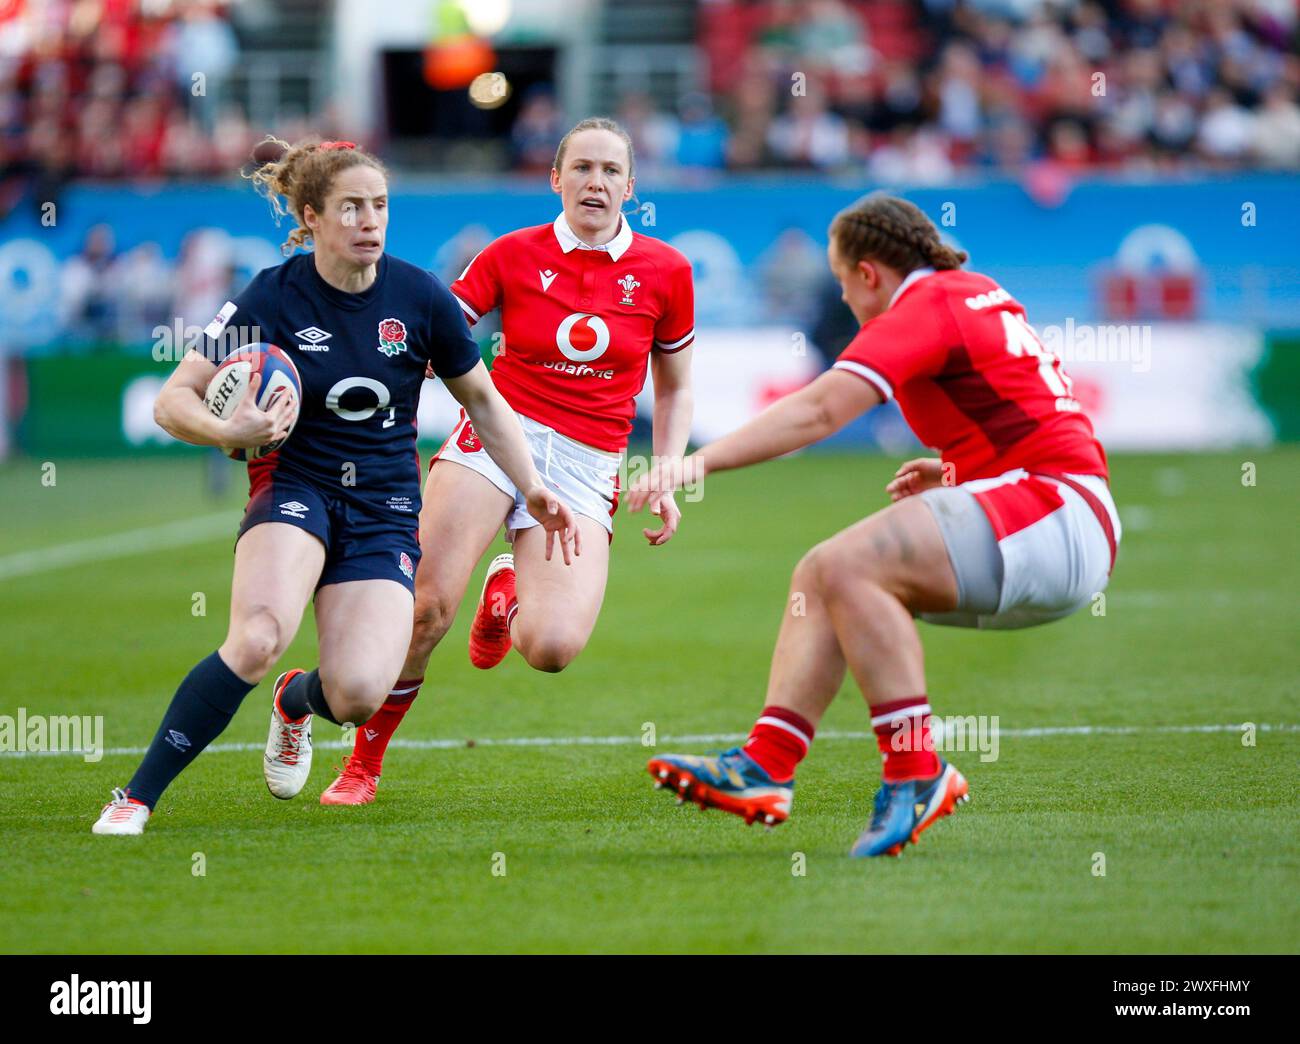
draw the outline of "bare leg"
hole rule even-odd
[[[243,680],[256,685],[269,673],[295,636],[324,564],[325,548],[319,539],[301,528],[284,523],[270,522],[254,526],[245,532],[236,545],[228,635],[218,651],[226,664]]]
[[[806,594],[806,617],[787,616],[774,655],[767,703],[794,709],[815,724],[836,694],[846,662],[868,702],[876,704],[925,693],[923,652],[912,612],[949,612],[957,606],[957,585],[937,523],[924,503],[910,498],[886,508],[813,548],[797,566],[791,592]]]
[[[609,539],[606,529],[596,520],[581,515],[576,518],[581,531],[582,553],[566,566],[557,548],[550,562],[545,560],[545,534],[540,526],[524,529],[516,535],[514,546],[519,611],[511,623],[511,641],[530,665],[541,671],[558,672],[570,663],[586,645],[599,614],[608,577]]]
[[[319,673],[323,693],[333,715],[339,722],[365,723],[379,708],[398,677],[410,638],[413,600],[409,591],[400,583],[385,578],[330,584],[318,590],[315,603],[320,655]]]
[[[434,464],[425,485],[420,522],[421,558],[416,577],[414,622],[410,643],[399,677],[411,679],[422,677],[433,650],[452,624],[474,568],[502,526],[514,501],[485,477],[453,461],[441,460]]]
[[[790,592],[773,656],[765,706],[780,706],[798,713],[815,727],[838,692],[845,676],[846,666],[826,603],[818,588],[816,572],[808,555],[804,557],[792,576]]]

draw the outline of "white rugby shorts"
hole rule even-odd
[[[583,515],[599,522],[613,538],[613,520],[620,497],[619,481],[621,454],[602,451],[578,442],[531,418],[517,413],[537,469],[545,482],[576,515]],[[516,532],[539,524],[528,512],[523,494],[488,454],[463,408],[458,423],[431,462],[446,460],[464,466],[482,475],[515,501],[506,521],[506,539],[512,541]]]

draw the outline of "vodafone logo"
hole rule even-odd
[[[566,317],[557,329],[556,339],[557,347],[564,357],[574,362],[589,362],[599,358],[609,348],[610,336],[608,325],[598,316],[585,313],[573,313]]]

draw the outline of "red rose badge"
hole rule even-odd
[[[401,320],[394,318],[387,318],[379,323],[378,329],[380,342],[377,349],[387,356],[391,357],[407,350],[407,329]]]

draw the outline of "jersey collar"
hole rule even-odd
[[[607,252],[613,261],[617,262],[632,244],[633,234],[628,223],[624,217],[620,216],[620,227],[614,238],[605,244],[593,247],[580,240],[572,230],[562,211],[553,224],[554,232],[562,251],[566,254],[575,249],[581,249]]]
[[[888,307],[892,307],[908,288],[915,282],[929,275],[935,274],[936,269],[928,266],[912,270],[899,285],[890,300]]]

